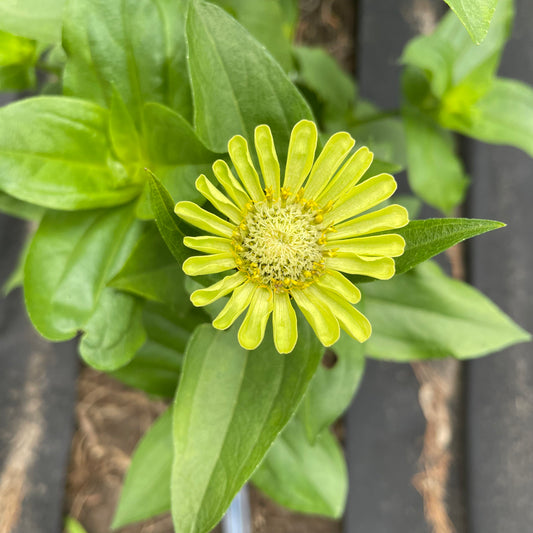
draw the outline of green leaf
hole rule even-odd
[[[86,531],[78,521],[73,518],[69,516],[65,518],[65,526],[64,524],[65,533],[87,533]]]
[[[15,92],[33,89],[35,86],[36,80],[34,68],[23,65],[9,65],[11,66],[0,67],[0,91]]]
[[[22,219],[37,221],[41,219],[45,212],[44,208],[40,206],[19,200],[0,191],[0,212]]]
[[[33,231],[30,228],[29,230],[22,248],[19,252],[17,263],[15,267],[9,276],[5,281],[1,287],[1,295],[6,296],[15,289],[23,285],[24,277],[24,267],[33,235]]]
[[[290,133],[294,124],[302,118],[313,118],[309,107],[280,67],[258,42],[236,21],[217,6],[197,0],[193,0],[190,5],[187,23],[187,37],[189,57],[189,64],[195,109],[195,123],[198,134],[208,147],[219,152],[226,152],[228,140],[235,134],[241,134],[252,140],[254,128],[259,124],[265,123],[270,125],[280,155],[287,151]]]
[[[284,69],[287,72],[292,66],[290,34],[284,26],[284,13],[279,0],[265,2],[264,0],[210,0],[224,9],[248,30],[258,41],[262,43]]]
[[[134,223],[133,207],[129,205],[118,209],[75,212],[49,212],[44,216],[31,244],[25,266],[24,279],[24,291],[28,313],[36,329],[44,336],[52,340],[64,340],[75,336],[78,330],[83,328],[95,310],[102,292],[108,280],[114,276],[128,256],[140,232],[140,223]]]
[[[170,109],[158,104],[147,104],[144,110],[145,118],[150,127],[146,134],[150,170],[156,174],[173,199],[177,200],[188,200],[200,203],[203,198],[195,188],[194,184],[199,175],[208,173],[217,156],[203,145],[192,128],[181,116]],[[149,191],[148,183],[139,202],[138,213],[144,218],[151,218],[153,215],[150,208]]]
[[[120,160],[126,164],[132,164],[140,162],[144,159],[140,137],[132,117],[118,91],[113,90],[111,100],[109,120],[109,135],[111,143],[115,153]]]
[[[500,78],[495,79],[490,89],[460,120],[447,120],[448,126],[477,139],[491,143],[510,145],[521,149],[533,157],[533,87],[516,80]]]
[[[133,296],[106,287],[102,292],[94,312],[84,327],[84,333],[81,339],[79,347],[80,354],[86,363],[98,370],[107,371],[116,370],[131,361],[137,351],[143,344],[146,338],[141,317],[142,307],[140,301]]]
[[[469,33],[472,39],[476,44],[480,44],[487,34],[490,24],[496,8],[497,0],[444,0],[456,14]]]
[[[269,335],[259,348],[250,353],[238,345],[234,329],[227,332],[216,331],[209,325],[200,326],[192,336],[186,352],[183,371],[175,403],[173,432],[174,456],[172,479],[172,510],[175,527],[182,533],[206,533],[217,524],[235,495],[260,463],[275,438],[287,423],[297,407],[319,363],[323,350],[304,320],[299,320],[299,339],[294,351],[289,356],[279,356]]]
[[[299,413],[304,425],[308,440],[313,444],[319,435],[339,418],[348,407],[359,385],[363,375],[365,364],[363,345],[354,340],[343,332],[340,338],[332,348],[338,358],[333,367],[319,366],[316,373],[300,406]]]
[[[294,53],[299,67],[298,84],[313,92],[325,108],[324,115],[341,115],[347,112],[355,103],[357,89],[353,80],[348,74],[344,72],[334,59],[324,49],[299,46],[294,48]]]
[[[170,195],[155,175],[150,174],[150,180],[151,202],[156,224],[163,240],[180,266],[189,255],[189,251],[183,244],[183,239],[185,235],[181,228],[181,224],[174,212],[174,204]]]
[[[314,444],[310,444],[306,437],[303,423],[296,416],[288,425],[276,440],[263,461],[252,477],[253,483],[274,501],[296,512],[322,515],[333,518],[340,518],[344,509],[348,486],[347,472],[343,454],[336,439],[328,429],[319,434]]]
[[[444,130],[428,116],[411,107],[405,107],[403,113],[407,144],[407,159],[409,184],[415,193],[430,205],[439,209],[449,215],[463,200],[468,182],[460,161],[455,153],[453,139],[450,133]]]
[[[118,506],[115,512],[111,528],[116,529],[131,523],[147,519],[170,510],[170,492],[171,470],[173,453],[172,438],[172,409],[167,409],[156,421],[145,434],[137,446],[125,478]]]
[[[482,45],[475,45],[453,12],[448,14],[442,18],[433,34],[415,38],[409,42],[402,56],[403,63],[416,67],[424,71],[431,85],[433,93],[439,100],[444,99],[443,107],[448,108],[448,112],[456,112],[460,113],[474,103],[488,88],[498,67],[503,49],[508,38],[514,12],[512,0],[499,0],[488,34]]]
[[[420,263],[467,239],[505,226],[505,224],[495,221],[479,219],[453,218],[438,218],[422,220],[412,220],[406,227],[393,231],[403,236],[406,242],[405,250],[403,255],[395,259],[396,267],[396,274],[400,274],[409,270]]]
[[[150,394],[165,398],[172,398],[175,393],[182,366],[183,356],[189,337],[196,326],[203,322],[207,321],[207,316],[201,311],[184,302],[180,312],[174,311],[165,306],[147,302],[143,310],[143,324],[147,334],[147,340],[137,353],[131,363],[110,374],[114,377],[132,387],[138,388]]]
[[[0,6],[0,30],[8,32],[28,38],[50,43],[59,41],[61,36],[61,22],[64,3],[64,0],[18,0],[14,1],[4,0]]]
[[[35,71],[33,67],[37,56],[35,41],[14,35],[0,30],[0,91],[18,91],[33,88],[35,84]]]
[[[153,223],[148,226],[136,245],[127,261],[119,272],[109,283],[111,287],[137,295],[147,299],[167,304],[174,310],[178,309],[188,298],[184,285],[184,274],[162,239],[157,227]]]
[[[16,102],[0,109],[0,189],[21,200],[54,209],[84,209],[114,205],[127,202],[139,194],[141,185],[131,180],[125,169],[110,153],[107,131],[108,113],[103,109],[89,102],[63,97],[37,97]]]
[[[112,86],[116,88],[136,122],[143,131],[142,106],[148,101],[161,103],[179,111],[187,117],[191,115],[191,99],[185,59],[185,14],[187,7],[187,1],[162,0],[112,1],[102,0],[70,0],[67,7],[63,35],[63,45],[68,57],[64,78],[64,93],[92,100],[103,105],[110,102]]]
[[[530,335],[516,324],[486,297],[474,288],[460,281],[449,278],[441,272],[438,266],[432,263],[425,263],[415,270],[386,282],[378,282],[364,285],[365,312],[373,327],[373,334],[365,345],[367,355],[376,358],[402,362],[452,356],[461,359],[477,357],[497,351],[514,344],[530,340]]]

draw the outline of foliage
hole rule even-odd
[[[21,0],[0,5],[0,91],[33,89],[46,72],[48,79],[40,94],[0,108],[0,211],[35,221],[38,226],[5,290],[22,283],[27,309],[35,328],[54,342],[80,336],[80,354],[88,364],[154,396],[174,401],[147,433],[135,453],[113,524],[115,528],[172,509],[177,532],[206,533],[216,524],[239,489],[249,479],[273,499],[294,510],[340,517],[347,491],[345,462],[329,427],[346,410],[362,378],[365,356],[402,362],[451,356],[461,359],[477,357],[529,339],[529,335],[477,290],[449,277],[427,260],[464,240],[502,226],[499,222],[453,218],[414,220],[398,231],[406,242],[405,253],[396,259],[396,277],[388,282],[353,276],[363,295],[362,304],[374,331],[364,345],[343,334],[332,348],[337,358],[333,368],[319,364],[325,352],[304,320],[299,320],[299,340],[292,354],[279,355],[270,340],[251,352],[237,344],[238,324],[220,333],[207,324],[228,299],[199,311],[189,302],[189,292],[220,280],[217,274],[188,279],[180,267],[190,254],[183,244],[183,235],[195,235],[195,230],[173,214],[176,201],[203,201],[193,184],[200,173],[209,177],[214,159],[229,161],[226,142],[237,133],[252,141],[257,124],[270,124],[276,143],[280,165],[284,169],[291,128],[301,119],[315,120],[320,129],[319,142],[342,129],[375,152],[370,175],[406,169],[414,196],[397,198],[412,214],[422,200],[449,216],[462,203],[469,183],[455,145],[454,131],[488,142],[514,145],[533,156],[533,88],[495,75],[513,18],[512,0],[445,0],[452,8],[431,35],[414,38],[403,51],[403,102],[399,111],[383,111],[358,97],[355,83],[325,51],[293,44],[297,20],[296,0],[123,0]],[[81,531],[80,525],[69,519],[69,531]]]

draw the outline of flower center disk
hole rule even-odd
[[[293,287],[302,288],[310,284],[324,272],[323,245],[318,242],[323,235],[323,227],[315,222],[316,213],[301,202],[287,202],[278,200],[256,203],[251,206],[234,236],[233,243],[238,268],[247,275],[249,279],[261,285],[277,291],[288,290]]]

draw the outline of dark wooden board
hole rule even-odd
[[[468,363],[467,416],[468,446],[468,485],[470,516],[469,533],[525,533],[533,530],[533,347],[530,343],[513,347],[493,356]],[[468,216],[497,219],[507,223],[508,227],[472,241],[470,247],[470,281],[529,331],[533,331],[533,210],[533,158],[513,148],[491,146],[472,142],[469,146],[470,171],[474,177]],[[519,79],[533,85],[533,35],[530,28],[533,17],[533,3],[529,0],[516,0],[517,14],[512,38],[506,47],[500,75]]]

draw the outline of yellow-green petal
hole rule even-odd
[[[335,201],[343,192],[351,189],[361,178],[369,168],[373,160],[373,153],[366,147],[362,147],[354,153],[337,174],[331,181],[327,187],[319,196],[317,200],[322,206],[331,201]]]
[[[291,292],[298,306],[313,329],[321,342],[325,346],[330,346],[336,342],[340,335],[339,323],[329,308],[322,302],[313,297],[309,292],[307,288],[303,290],[293,290]]]
[[[297,341],[298,336],[297,321],[296,314],[290,302],[289,296],[287,292],[273,293],[273,327],[274,341],[277,351],[283,354],[292,352]]]
[[[381,174],[369,179],[358,185],[345,195],[341,196],[333,208],[324,218],[325,224],[341,222],[371,208],[387,199],[393,194],[397,187],[394,177],[389,174]]]
[[[241,346],[248,350],[254,350],[263,340],[267,323],[273,307],[272,292],[268,289],[259,286],[254,293],[246,315],[239,329],[238,335],[238,339]]]
[[[193,256],[186,259],[183,264],[183,271],[188,275],[193,276],[210,274],[222,272],[236,267],[235,259],[232,253],[220,253],[220,254],[197,256]]]
[[[367,318],[342,297],[333,292],[312,287],[310,287],[314,296],[323,302],[333,313],[343,329],[352,337],[360,342],[365,342],[370,336],[372,332],[371,325]]]
[[[207,211],[190,201],[183,201],[176,204],[174,211],[182,219],[194,226],[219,236],[226,237],[231,237],[236,226]]]
[[[409,219],[407,210],[402,206],[395,204],[353,219],[335,226],[336,230],[331,236],[334,240],[349,238],[394,229],[400,228],[408,224]]]
[[[345,253],[350,253],[361,256],[382,257],[397,257],[403,254],[405,246],[405,240],[400,235],[394,234],[389,234],[385,235],[381,235],[331,241],[327,241],[327,249],[336,249],[340,252]]]
[[[223,237],[207,236],[202,236],[192,237],[186,236],[183,240],[184,245],[192,249],[206,253],[210,253],[213,254],[231,252],[232,250],[231,241],[227,238]]]
[[[339,167],[355,144],[355,140],[346,132],[339,132],[330,137],[319,156],[314,164],[305,187],[305,198],[309,200],[315,199],[322,190],[327,186]]]
[[[259,202],[264,200],[265,196],[260,181],[259,176],[252,162],[246,139],[240,135],[236,135],[229,140],[228,145],[228,149],[230,157],[239,176],[245,188],[253,200]]]
[[[318,136],[316,125],[312,122],[307,120],[302,120],[294,126],[291,134],[288,151],[284,182],[284,187],[296,192],[302,185],[310,171],[313,165],[314,157]]]
[[[355,285],[339,272],[334,270],[327,270],[315,283],[320,287],[335,292],[351,303],[358,303],[361,298],[361,292]]]
[[[258,286],[251,282],[246,282],[234,290],[231,297],[225,306],[212,323],[215,328],[223,330],[231,326],[234,322],[249,305],[253,295]]]
[[[206,176],[202,174],[197,179],[195,185],[197,190],[221,213],[228,217],[233,223],[238,224],[241,222],[242,218],[241,210],[209,181]]]
[[[190,299],[194,306],[199,307],[205,306],[210,304],[234,290],[245,282],[247,278],[242,272],[236,272],[235,274],[225,277],[218,282],[206,288],[196,290],[191,295]]]
[[[338,253],[336,257],[326,258],[326,264],[327,268],[332,269],[351,274],[365,275],[379,279],[389,279],[395,274],[395,264],[393,259],[387,257],[375,259],[366,257],[366,258],[356,256],[352,254],[346,254]]]
[[[255,128],[254,137],[255,135],[255,146],[262,174],[266,188],[272,190],[275,199],[278,199],[280,194],[280,167],[275,148],[273,137],[269,126],[265,125],[260,125]]]
[[[227,164],[224,160],[216,160],[212,167],[214,173],[217,180],[224,188],[227,193],[240,209],[244,209],[248,202],[250,202],[250,198],[233,174]]]

